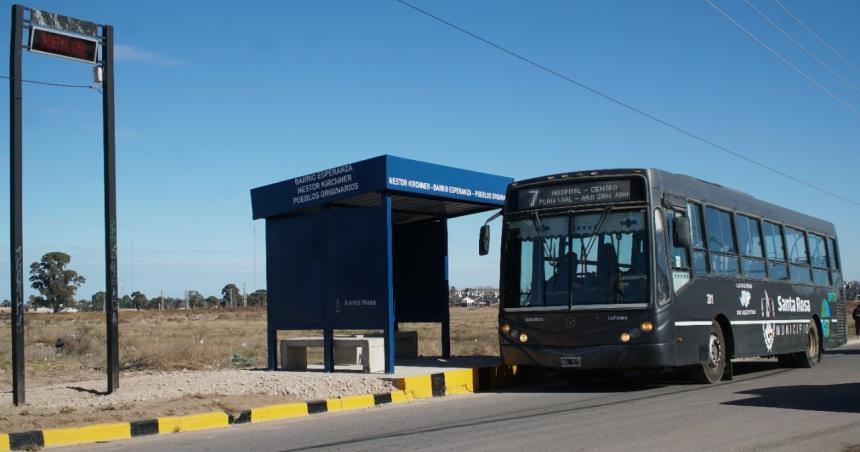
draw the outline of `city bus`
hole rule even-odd
[[[841,289],[843,282],[836,232],[832,223],[756,199],[745,193],[685,175],[653,169],[617,169],[566,173],[514,182],[507,189],[501,232],[499,337],[501,360],[507,364],[573,369],[646,369],[687,368],[697,382],[714,383],[731,376],[731,359],[747,357],[776,357],[782,367],[813,367],[821,358],[822,350],[846,343],[845,302]],[[479,252],[483,255],[489,251],[489,221],[480,229]]]

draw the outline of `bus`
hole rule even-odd
[[[731,359],[751,357],[776,357],[782,367],[812,367],[821,359],[822,350],[846,344],[845,299],[836,231],[832,223],[759,200],[741,192],[689,176],[653,169],[618,169],[564,173],[510,183],[501,216],[499,341],[503,364],[575,369],[645,369],[688,368],[696,381],[710,384],[732,376]],[[491,217],[481,229],[479,251],[483,256],[488,253]]]

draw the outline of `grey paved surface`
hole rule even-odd
[[[736,364],[737,379],[708,387],[681,381],[632,382],[628,381],[602,382],[585,387],[568,385],[541,386],[510,392],[457,396],[346,413],[323,414],[306,418],[157,437],[66,449],[103,451],[120,450],[162,451],[401,450],[656,450],[860,450],[860,346],[855,344],[830,353],[815,369],[779,369],[772,360]]]

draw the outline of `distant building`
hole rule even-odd
[[[464,297],[460,300],[459,304],[462,306],[468,307],[472,307],[475,305],[476,301],[475,299],[468,297]]]

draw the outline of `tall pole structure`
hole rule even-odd
[[[13,402],[16,407],[25,403],[24,347],[23,244],[22,221],[22,46],[24,7],[20,5],[12,5],[12,24],[10,54],[10,233],[11,304],[11,318],[13,326],[12,337],[12,360]]]
[[[102,86],[103,114],[104,178],[105,250],[106,272],[106,303],[108,307],[106,311],[107,345],[107,392],[112,393],[119,387],[118,326],[117,250],[116,189],[115,154],[114,80],[113,27],[105,24],[102,28],[103,56],[102,60],[103,80]]]

